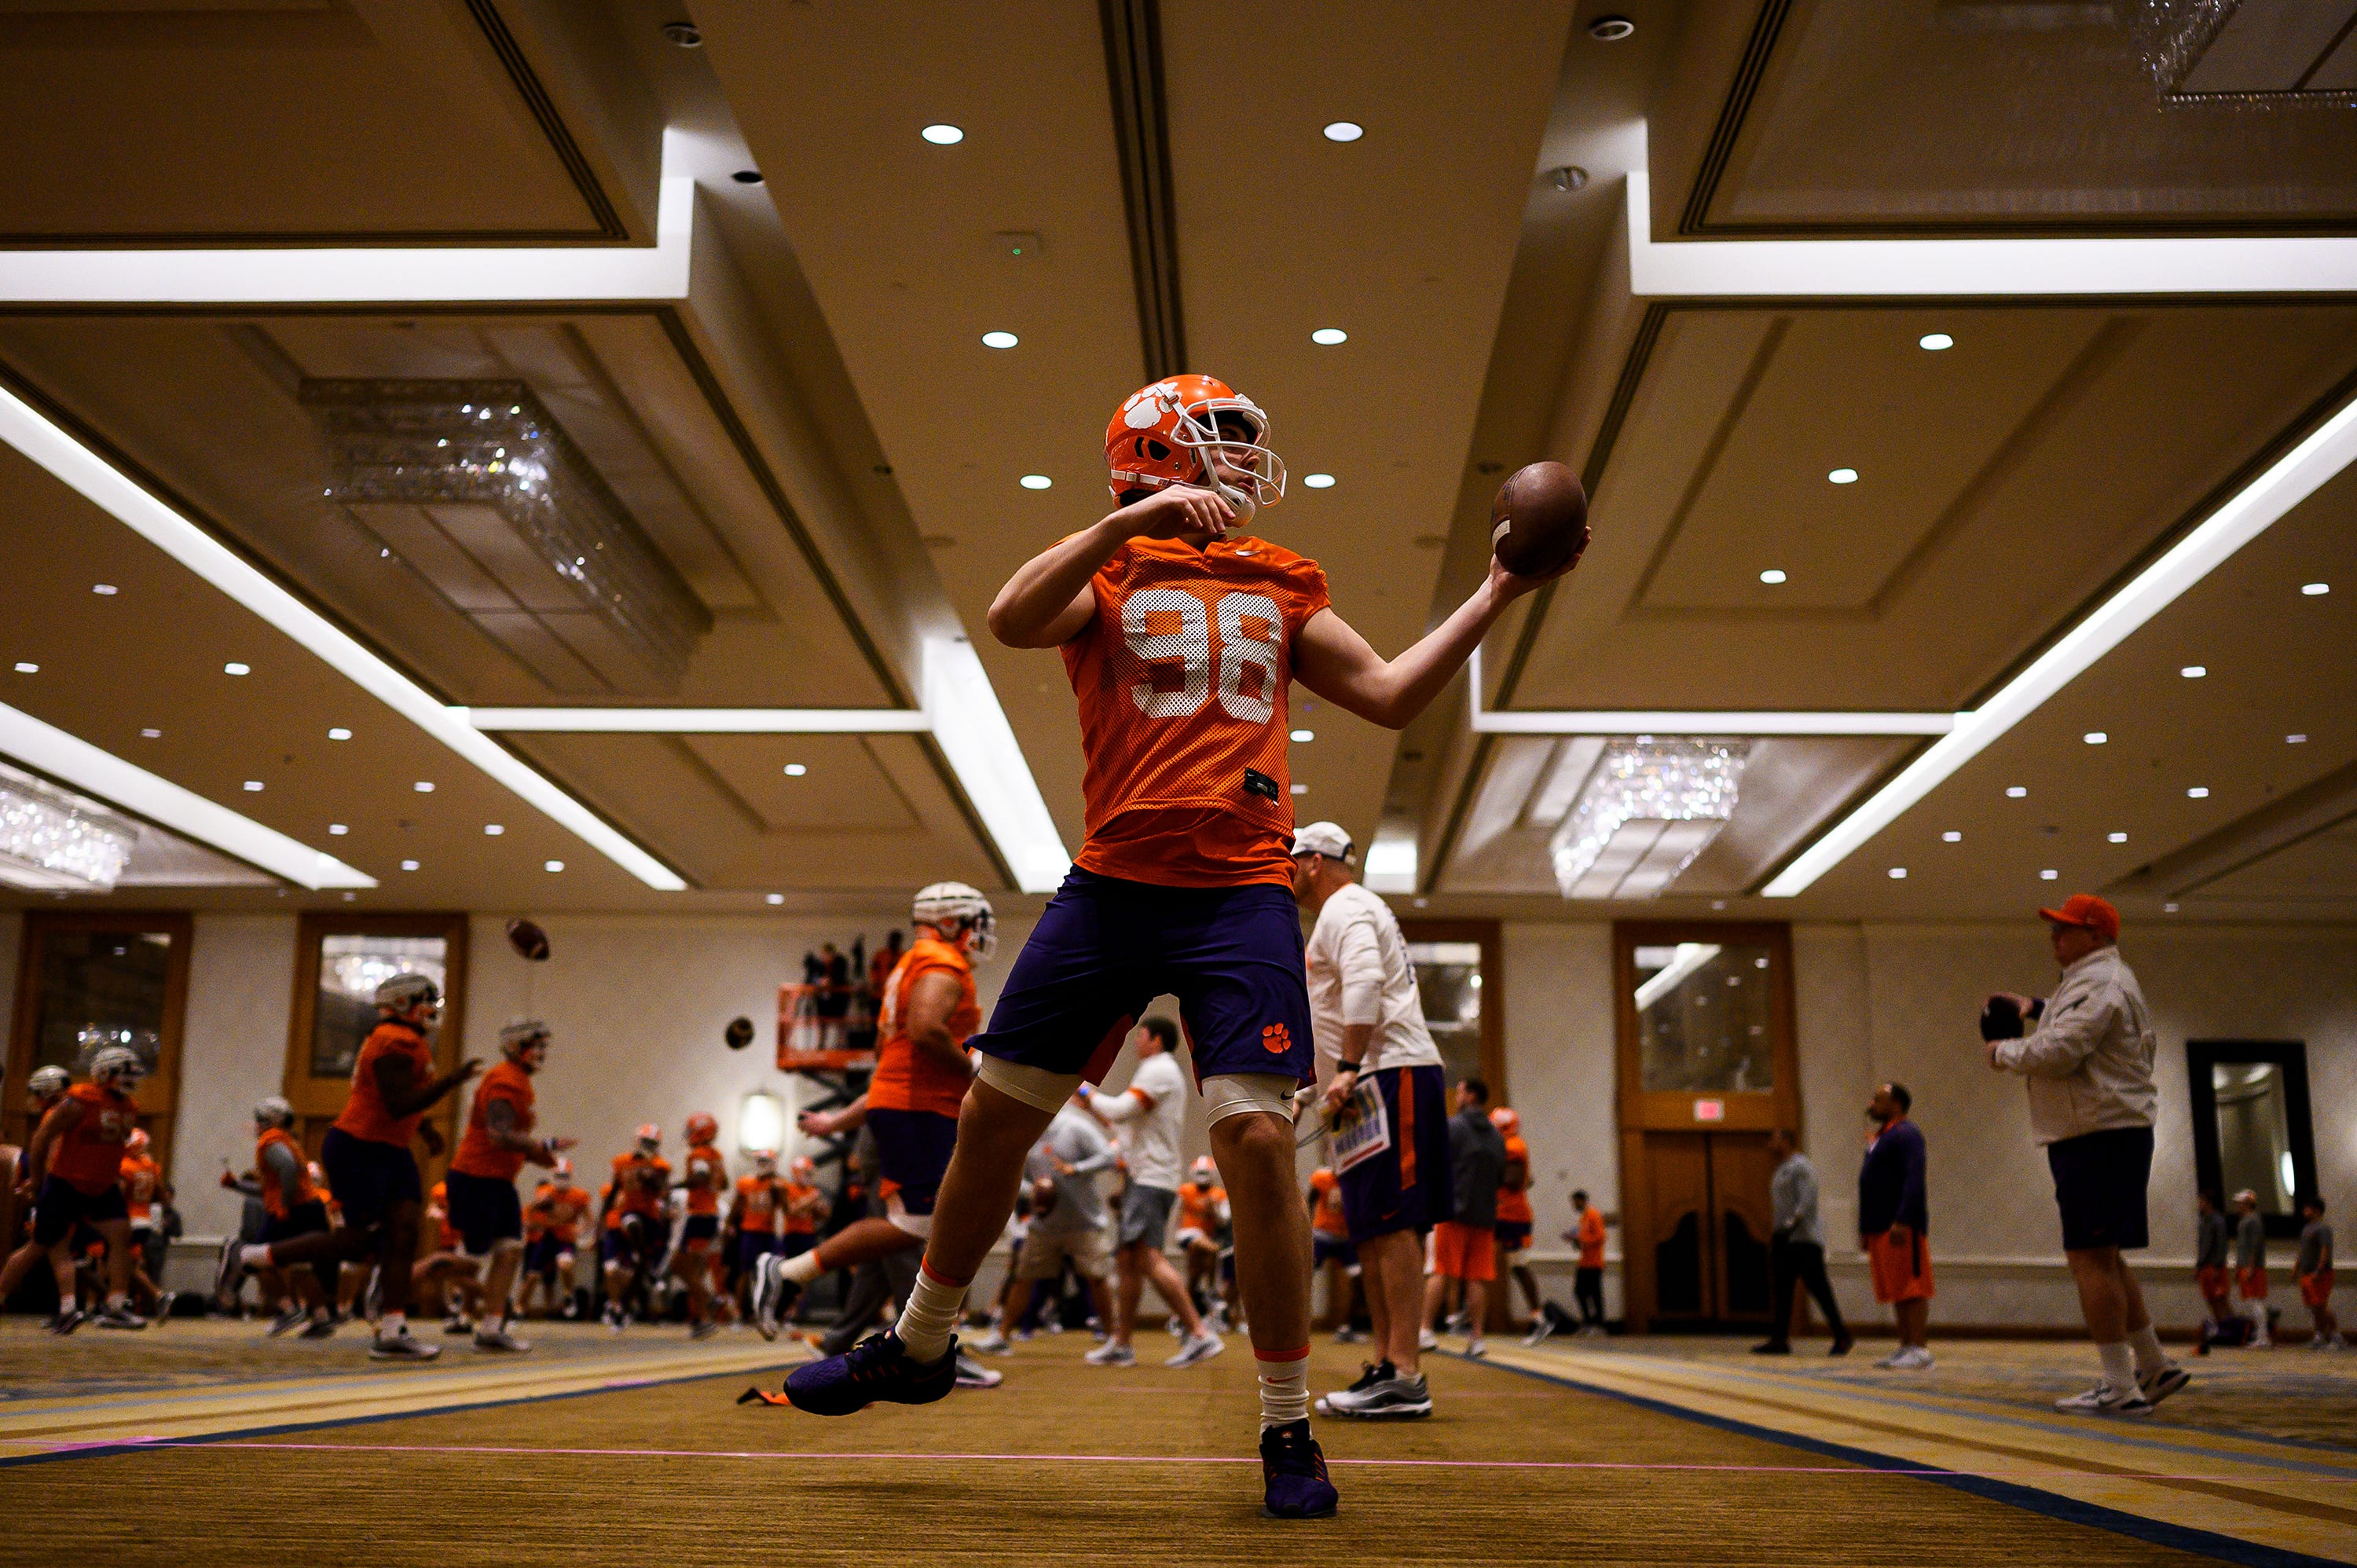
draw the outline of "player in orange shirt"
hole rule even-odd
[[[135,1300],[147,1304],[152,1319],[168,1318],[177,1293],[159,1291],[156,1283],[168,1245],[163,1210],[173,1196],[161,1165],[151,1155],[151,1137],[145,1129],[135,1127],[125,1144],[120,1176],[124,1192],[133,1237],[133,1292]]]
[[[406,972],[389,977],[374,993],[380,1021],[359,1050],[347,1104],[322,1141],[321,1162],[341,1206],[342,1222],[329,1233],[241,1247],[233,1236],[224,1242],[215,1296],[232,1296],[242,1268],[285,1267],[328,1259],[375,1261],[381,1316],[369,1353],[374,1359],[428,1359],[440,1352],[410,1335],[406,1322],[424,1192],[410,1143],[421,1140],[430,1155],[443,1152],[443,1135],[425,1116],[433,1106],[479,1070],[481,1063],[470,1058],[451,1071],[436,1077],[429,1033],[438,1021],[441,999],[438,984],[424,974]]]
[[[1335,1323],[1334,1341],[1339,1344],[1358,1343],[1363,1337],[1352,1326],[1354,1283],[1361,1277],[1357,1253],[1349,1238],[1349,1228],[1342,1206],[1340,1177],[1329,1168],[1320,1166],[1311,1175],[1309,1191],[1314,1266],[1327,1270],[1329,1311]]]
[[[799,1368],[787,1383],[796,1405],[823,1414],[942,1398],[954,1382],[952,1337],[965,1288],[1002,1233],[1028,1150],[1080,1083],[1099,1079],[1155,994],[1178,994],[1219,1165],[1234,1200],[1237,1269],[1261,1375],[1261,1443],[1266,1506],[1278,1518],[1329,1513],[1337,1498],[1308,1422],[1309,1225],[1296,1186],[1292,1091],[1314,1079],[1302,937],[1292,895],[1292,813],[1286,770],[1287,693],[1294,678],[1339,708],[1388,727],[1405,727],[1445,687],[1512,599],[1539,585],[1497,567],[1462,607],[1399,658],[1385,661],[1333,609],[1317,564],[1238,530],[1282,498],[1285,478],[1260,408],[1212,377],[1187,374],[1153,382],[1126,399],[1105,429],[1114,511],[1035,556],[1005,585],[989,612],[990,631],[1006,647],[1060,650],[1079,705],[1083,737],[1086,843],[1013,969],[987,1031],[924,1265],[898,1327],[841,1357]]]
[[[472,1266],[480,1270],[484,1315],[474,1329],[474,1347],[482,1351],[520,1353],[531,1347],[510,1333],[509,1305],[523,1250],[522,1211],[514,1183],[526,1163],[551,1169],[574,1139],[534,1135],[535,1076],[544,1065],[552,1041],[547,1025],[536,1019],[515,1019],[500,1029],[500,1043],[503,1059],[486,1074],[475,1092],[467,1122],[446,1178],[450,1221]]]
[[[1187,1290],[1205,1319],[1216,1327],[1225,1327],[1228,1314],[1222,1299],[1219,1265],[1222,1251],[1221,1236],[1232,1223],[1232,1209],[1227,1191],[1218,1184],[1216,1166],[1211,1156],[1203,1155],[1193,1161],[1189,1180],[1178,1188],[1177,1222],[1171,1236],[1187,1261]]]
[[[683,1163],[686,1210],[680,1243],[672,1261],[672,1273],[688,1286],[691,1338],[703,1339],[718,1331],[718,1323],[713,1316],[712,1248],[720,1230],[719,1198],[726,1189],[726,1161],[714,1145],[719,1133],[716,1118],[700,1112],[689,1117],[684,1130],[689,1146]]]
[[[1518,1112],[1502,1106],[1492,1109],[1490,1118],[1505,1141],[1506,1157],[1496,1198],[1495,1242],[1512,1278],[1521,1290],[1533,1317],[1527,1342],[1534,1343],[1544,1338],[1548,1321],[1540,1287],[1530,1264],[1530,1246],[1534,1217],[1528,1191],[1530,1176],[1528,1145],[1521,1136]]]
[[[267,1244],[331,1230],[324,1190],[317,1184],[316,1170],[289,1130],[295,1118],[291,1105],[283,1096],[264,1097],[253,1109],[256,1138],[253,1177],[266,1219],[259,1239]],[[290,1270],[282,1282],[296,1300],[275,1321],[269,1331],[274,1337],[302,1325],[304,1338],[325,1338],[334,1335],[339,1262],[332,1258],[315,1263],[313,1268]]]
[[[1603,1214],[1593,1207],[1585,1189],[1573,1192],[1571,1205],[1577,1217],[1574,1229],[1564,1232],[1563,1239],[1578,1247],[1575,1278],[1575,1296],[1581,1321],[1578,1332],[1581,1336],[1600,1336],[1607,1333],[1602,1283],[1606,1259],[1607,1228]]]
[[[105,1297],[95,1319],[101,1327],[136,1330],[146,1322],[133,1312],[129,1298],[131,1227],[120,1174],[124,1148],[135,1128],[137,1111],[133,1097],[146,1069],[143,1059],[128,1047],[113,1046],[98,1050],[91,1061],[89,1082],[70,1086],[51,1103],[29,1139],[19,1166],[18,1196],[35,1201],[33,1235],[0,1266],[0,1302],[8,1298],[35,1263],[46,1254],[61,1283],[59,1316],[50,1326],[68,1333],[78,1319],[73,1282],[72,1243],[78,1226],[87,1226],[105,1245]]]
[[[16,1251],[24,1251],[27,1261],[20,1267],[27,1271],[40,1257],[50,1256],[59,1309],[46,1326],[52,1333],[71,1334],[84,1319],[75,1306],[74,1268],[69,1254],[53,1254],[29,1240],[34,1218],[28,1214],[20,1223],[17,1234],[0,1240],[0,1244],[11,1248],[9,1261],[13,1265]],[[35,1069],[27,1079],[26,1108],[29,1125],[37,1128],[50,1110],[65,1099],[72,1079],[65,1068],[49,1064]],[[13,1183],[29,1173],[30,1167],[20,1155],[18,1167],[7,1176]],[[6,1276],[12,1281],[21,1276],[13,1274]]]
[[[824,1136],[865,1123],[874,1136],[887,1215],[858,1219],[805,1252],[766,1257],[758,1264],[754,1320],[765,1337],[773,1337],[802,1288],[822,1273],[921,1249],[930,1236],[937,1195],[959,1133],[960,1114],[973,1074],[964,1044],[982,1022],[972,964],[995,951],[995,917],[986,897],[967,885],[945,881],[920,889],[912,903],[913,940],[888,981],[879,1016],[877,1061],[866,1095],[840,1112],[805,1115],[799,1123],[805,1134]]]
[[[630,1320],[631,1300],[640,1279],[651,1284],[671,1241],[667,1207],[672,1165],[660,1155],[661,1130],[654,1122],[638,1127],[634,1150],[613,1158],[611,1176],[601,1196],[602,1249],[607,1298],[604,1319],[608,1327],[619,1331]]]
[[[543,1287],[549,1310],[568,1318],[577,1316],[575,1290],[575,1273],[583,1222],[597,1199],[575,1183],[572,1160],[560,1156],[553,1169],[551,1179],[539,1185],[532,1203],[526,1207],[527,1245],[522,1302],[528,1305],[534,1284]]]

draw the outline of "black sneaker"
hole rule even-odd
[[[955,1385],[958,1359],[954,1337],[945,1353],[934,1362],[920,1365],[909,1357],[895,1330],[888,1329],[871,1336],[845,1355],[808,1363],[796,1369],[787,1379],[784,1392],[795,1408],[820,1415],[848,1415],[878,1402],[924,1405],[944,1397]]]
[[[1338,1509],[1339,1494],[1329,1478],[1321,1447],[1311,1435],[1307,1418],[1263,1430],[1260,1445],[1265,1484],[1265,1512],[1271,1517],[1287,1519],[1330,1517]]]
[[[280,1337],[300,1326],[308,1320],[308,1311],[299,1304],[291,1304],[274,1321],[266,1335],[273,1337]]]
[[[333,1337],[337,1331],[337,1324],[331,1318],[311,1318],[298,1337],[308,1340],[325,1339]]]

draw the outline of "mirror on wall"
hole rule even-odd
[[[44,1066],[64,1067],[78,1079],[84,1077],[96,1052],[109,1046],[126,1046],[139,1055],[149,1070],[136,1095],[140,1119],[166,1158],[172,1137],[191,922],[184,912],[32,911],[26,918],[19,993],[7,1060],[5,1109],[0,1109],[0,1142],[23,1143],[31,1132],[23,1106],[24,1086],[31,1072]]]
[[[2295,1041],[2188,1041],[2187,1053],[2198,1183],[2224,1201],[2245,1187],[2255,1193],[2269,1235],[2293,1236],[2298,1231],[2298,1197],[2315,1187],[2316,1176],[2305,1045]]]
[[[1640,1026],[1640,1072],[1643,1090],[1712,1093],[1764,1093],[1775,1088],[1774,1043],[1771,1034],[1770,949],[1765,945],[1683,941],[1636,946],[1633,952],[1634,1002]]]

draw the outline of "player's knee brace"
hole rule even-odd
[[[1254,1112],[1265,1112],[1290,1122],[1293,1114],[1293,1095],[1297,1084],[1289,1074],[1222,1074],[1202,1079],[1201,1090],[1208,1122],[1214,1124],[1229,1117]]]

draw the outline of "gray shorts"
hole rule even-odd
[[[1118,1230],[1118,1247],[1125,1248],[1143,1243],[1160,1251],[1163,1246],[1177,1197],[1176,1190],[1132,1182],[1125,1192]]]

